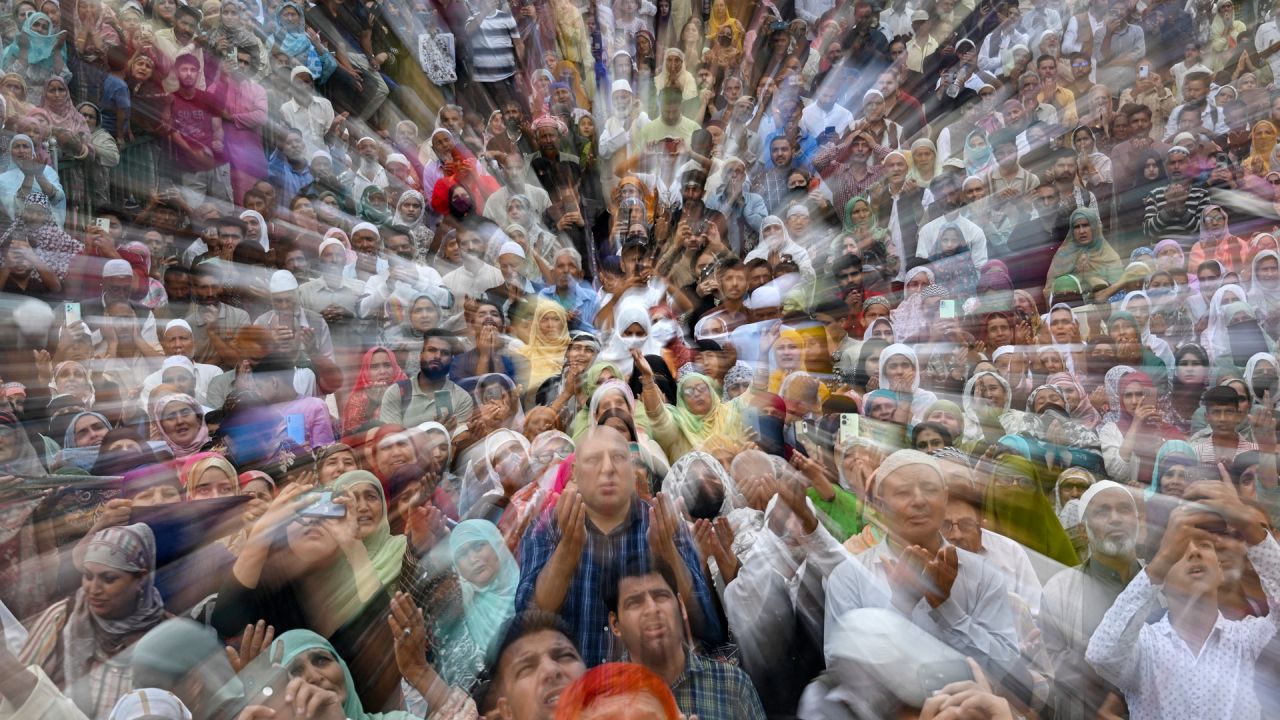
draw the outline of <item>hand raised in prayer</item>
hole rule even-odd
[[[1275,453],[1276,443],[1276,422],[1270,390],[1265,390],[1261,403],[1255,403],[1251,411],[1251,423],[1253,427],[1255,440],[1259,447],[1259,451],[1265,454]]]
[[[273,626],[266,624],[266,620],[260,620],[255,624],[247,625],[240,639],[238,650],[228,645],[225,649],[228,660],[235,672],[239,673],[261,654],[264,649],[270,647],[275,637],[275,631]]]
[[[642,383],[646,384],[650,382],[654,379],[654,373],[649,363],[640,350],[632,348],[630,352],[635,368],[639,372]]]
[[[566,490],[560,497],[556,509],[556,524],[560,531],[561,535],[559,546],[564,547],[571,557],[579,558],[587,540],[586,521],[586,506],[580,494],[575,491]]]
[[[778,487],[779,485],[778,495],[799,522],[803,532],[807,535],[811,534],[817,529],[818,523],[817,518],[809,507],[804,489],[798,478],[792,477],[779,478]]]
[[[406,519],[406,535],[413,550],[419,555],[425,554],[429,550],[448,533],[444,515],[434,504],[428,501],[411,508]]]
[[[390,611],[388,622],[393,637],[395,658],[398,669],[406,680],[411,680],[427,669],[426,655],[428,648],[428,638],[423,610],[415,604],[410,596],[402,592],[396,592],[390,603]]]
[[[958,555],[955,546],[951,545],[941,547],[935,557],[925,567],[925,575],[927,582],[925,597],[931,607],[936,608],[948,599],[958,573]]]
[[[1014,716],[1007,700],[1000,697],[993,692],[990,684],[978,663],[971,658],[965,658],[975,679],[948,684],[933,694],[922,707],[919,720],[1013,720]]]
[[[647,533],[648,544],[655,556],[663,559],[670,565],[675,566],[680,560],[675,541],[680,528],[680,521],[671,502],[670,497],[665,493],[658,493],[654,498],[648,511],[649,517],[649,525]]]
[[[291,679],[286,687],[285,702],[293,704],[294,720],[345,720],[345,715],[340,698],[336,693],[308,683],[301,676]]]
[[[923,547],[913,545],[904,549],[896,560],[885,557],[882,561],[887,567],[887,579],[892,592],[894,606],[908,615],[925,594],[924,570],[930,561],[927,551]]]

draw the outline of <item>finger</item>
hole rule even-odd
[[[225,646],[224,649],[228,660],[233,669],[238,672],[241,667],[241,658],[239,653],[232,646]]]
[[[257,705],[246,706],[236,720],[265,720],[276,717],[276,711],[269,707]]]
[[[283,662],[284,650],[284,644],[282,642],[274,644],[270,660],[273,666],[281,666]]]
[[[966,657],[966,662],[969,667],[978,686],[984,692],[992,692],[991,686],[981,666],[976,660],[971,657]]]

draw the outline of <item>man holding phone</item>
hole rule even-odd
[[[474,404],[469,394],[448,378],[454,357],[458,349],[456,339],[450,332],[440,329],[432,329],[425,333],[420,354],[420,371],[418,376],[388,387],[383,396],[379,417],[382,422],[409,427],[432,421],[442,423],[453,435],[455,447],[459,447],[459,439],[472,415]]]

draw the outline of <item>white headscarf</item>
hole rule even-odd
[[[1223,309],[1228,303],[1224,299],[1228,293],[1233,294],[1238,301],[1246,301],[1249,295],[1240,285],[1232,283],[1220,286],[1214,293],[1210,302],[1207,328],[1201,335],[1200,344],[1209,356],[1211,364],[1216,363],[1220,357],[1229,357],[1231,352],[1230,342],[1228,329],[1230,318],[1224,317]]]
[[[886,390],[890,389],[890,381],[886,372],[888,361],[895,356],[901,356],[907,358],[915,369],[911,390],[912,424],[921,422],[929,407],[937,401],[937,397],[933,392],[919,389],[920,377],[921,373],[917,356],[914,350],[905,344],[895,343],[883,349],[880,354],[879,371],[879,387]]]
[[[250,217],[255,218],[259,225],[259,233],[256,239],[264,251],[270,251],[270,244],[268,234],[268,226],[266,220],[259,212],[252,210],[245,210],[239,216],[240,220],[245,221]]]
[[[623,375],[624,380],[630,377],[634,369],[634,365],[628,344],[621,334],[633,324],[639,324],[643,329],[647,338],[640,350],[643,355],[655,355],[661,353],[661,345],[650,334],[651,323],[648,313],[648,308],[641,297],[631,297],[621,301],[615,311],[615,319],[613,332],[608,344],[600,354],[597,360],[614,364]]]
[[[997,372],[989,370],[985,370],[974,375],[966,382],[962,395],[962,405],[964,416],[964,427],[963,440],[970,442],[982,441],[985,436],[979,413],[978,402],[984,402],[975,397],[974,392],[978,380],[985,376],[990,376],[996,379],[1005,389],[1005,401],[1001,413],[1008,411],[1011,405],[1012,397],[1012,391],[1008,381]]]

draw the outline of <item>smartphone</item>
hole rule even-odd
[[[434,392],[434,400],[438,416],[448,416],[453,414],[451,395],[449,391],[445,390],[439,390]]]
[[[82,321],[81,308],[81,303],[77,302],[64,302],[65,325],[69,327]]]
[[[835,126],[827,126],[825,129],[823,134],[828,135],[833,135],[837,132]]]
[[[297,413],[286,415],[286,432],[289,439],[299,446],[306,446],[305,426],[304,415]]]
[[[853,443],[860,435],[860,416],[855,413],[840,413],[839,430],[839,441],[842,446],[847,447]]]
[[[94,225],[105,233],[109,233],[110,229],[110,221],[105,218],[98,218],[94,220]]]
[[[1140,65],[1138,68],[1138,72],[1137,76],[1142,79],[1145,79],[1149,76],[1150,68],[1148,65]]]
[[[963,658],[954,660],[920,664],[917,670],[917,678],[926,698],[950,684],[974,679],[971,670]]]
[[[299,512],[299,516],[311,518],[334,519],[345,517],[347,512],[345,505],[333,502],[333,493],[328,490],[310,495],[316,500]]]
[[[957,314],[957,300],[944,299],[939,302],[939,315],[940,319],[955,319]]]

